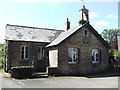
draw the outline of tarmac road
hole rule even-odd
[[[80,77],[70,76],[63,76],[59,77],[54,77],[44,78],[32,79],[20,80],[14,79],[10,79],[2,77],[2,88],[118,88],[118,76],[98,76],[82,77],[78,76]]]

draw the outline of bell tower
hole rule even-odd
[[[85,22],[89,22],[89,10],[85,8],[85,5],[83,5],[83,7],[80,11],[79,9],[80,15],[79,25],[80,24],[84,24]]]

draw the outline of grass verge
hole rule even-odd
[[[5,73],[4,69],[0,69],[0,73]]]

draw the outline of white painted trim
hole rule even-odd
[[[21,46],[20,55],[21,59],[28,60],[29,56],[29,46],[25,45],[23,45]],[[25,57],[26,55],[26,47],[28,47],[28,58]],[[23,56],[24,56],[22,59],[22,47],[24,47],[24,53]]]
[[[78,48],[68,48],[68,55],[73,60],[70,62],[70,61],[68,62],[69,64],[76,64],[78,62]],[[75,56],[77,59],[76,61],[74,61],[74,56],[73,55],[75,54]],[[72,50],[75,49],[75,51]],[[77,51],[75,52],[75,51]]]
[[[100,61],[99,54],[100,56],[100,52],[99,49],[92,49],[92,56],[94,57],[94,61],[92,60],[93,65],[95,63],[99,63]],[[96,54],[98,54],[98,59],[99,61],[96,61],[96,58],[97,60]]]
[[[42,57],[44,57],[45,50],[44,52],[43,46],[39,46],[38,50],[40,49],[40,52],[38,51],[38,60],[42,59]]]

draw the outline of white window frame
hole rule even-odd
[[[68,57],[72,60],[67,63],[71,64],[76,64],[78,61],[78,48],[68,48]]]
[[[29,47],[27,45],[23,45],[21,46],[21,54],[20,55],[21,55],[21,59],[28,60],[29,57]],[[28,50],[26,54],[26,48],[28,48]],[[22,48],[24,48],[24,50],[22,51]],[[22,55],[23,55],[23,58],[22,58]],[[26,55],[27,55],[27,58],[26,58]],[[23,52],[23,53],[22,52]]]
[[[100,51],[99,49],[92,49],[92,63],[99,63],[101,58]],[[98,60],[97,61],[97,59],[98,59]]]
[[[38,59],[42,59],[44,56],[45,50],[44,52],[44,47],[43,46],[39,46],[38,51]]]

